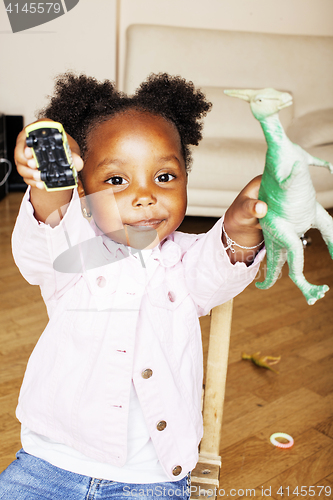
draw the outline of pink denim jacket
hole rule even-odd
[[[201,335],[198,317],[207,314],[211,308],[237,295],[254,279],[265,251],[258,254],[254,263],[248,267],[243,263],[231,264],[221,242],[221,219],[207,234],[193,235],[174,232],[147,256],[144,265],[138,254],[124,257],[128,249],[103,235],[96,236],[95,227],[82,217],[79,200],[76,191],[61,223],[55,229],[34,219],[28,190],[23,200],[12,237],[14,260],[28,283],[39,285],[48,311],[49,321],[29,359],[19,398],[17,417],[26,427],[55,441],[70,446],[91,458],[118,466],[126,463],[127,443],[127,421],[130,387],[132,378],[159,459],[169,479],[182,479],[196,465],[202,432],[201,397],[203,377]],[[89,265],[80,272],[58,272],[53,267],[54,260],[63,252],[94,237],[95,251],[91,252]]]

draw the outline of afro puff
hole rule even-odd
[[[38,118],[48,118],[62,123],[67,133],[73,137],[79,145],[83,159],[87,153],[87,139],[93,127],[117,114],[125,112],[130,109],[140,110],[161,116],[175,125],[180,136],[182,151],[187,171],[192,161],[190,145],[197,145],[202,137],[202,124],[201,120],[211,108],[211,103],[207,101],[204,94],[194,87],[193,83],[177,76],[171,76],[165,73],[161,74],[151,74],[146,81],[142,83],[133,96],[129,96],[117,90],[114,83],[108,80],[99,83],[95,78],[84,75],[77,76],[72,73],[66,73],[59,76],[56,82],[54,94],[48,106],[39,112]]]

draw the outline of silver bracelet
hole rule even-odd
[[[263,240],[257,245],[250,247],[242,246],[238,244],[230,238],[226,232],[224,225],[224,223],[222,223],[222,229],[225,235],[227,243],[227,245],[225,248],[227,251],[229,248],[232,253],[235,253],[235,248],[234,250],[233,246],[236,246],[240,248],[248,250],[257,248],[264,243],[264,240]]]

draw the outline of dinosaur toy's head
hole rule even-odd
[[[255,90],[248,89],[236,90],[225,90],[224,93],[230,96],[240,98],[250,103],[251,109],[253,114],[256,119],[261,120],[279,112],[282,109],[292,104],[292,96],[286,92],[280,92],[271,88],[265,88],[267,89]]]

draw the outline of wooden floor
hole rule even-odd
[[[222,466],[219,497],[269,499],[294,498],[333,498],[333,264],[326,247],[317,231],[310,231],[313,243],[305,251],[305,275],[312,283],[329,285],[331,289],[324,299],[309,307],[301,293],[288,277],[286,266],[281,278],[270,290],[260,291],[252,284],[235,299],[221,446]],[[15,457],[15,452],[20,448],[19,425],[15,418],[15,409],[19,390],[27,360],[47,320],[45,309],[38,288],[28,285],[20,275],[13,262],[10,246],[10,236],[22,194],[10,193],[0,204],[0,440],[0,470],[4,469]],[[241,361],[243,351],[251,354],[260,350],[262,354],[281,355],[281,361],[277,367],[279,374],[258,368],[248,361]],[[293,436],[295,443],[291,450],[278,449],[270,444],[269,437],[273,432],[284,432]],[[181,229],[190,232],[204,232],[213,224],[214,219],[186,218]],[[202,320],[204,346],[207,347],[207,329],[209,318],[205,316]]]

